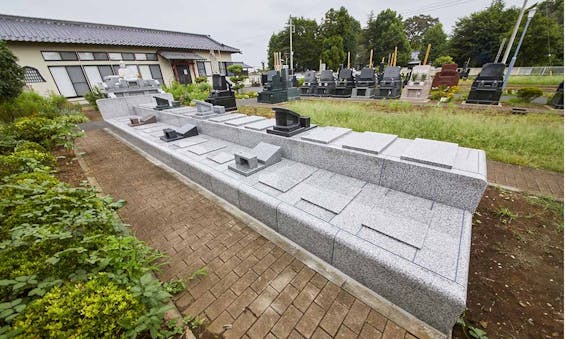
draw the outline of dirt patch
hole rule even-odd
[[[79,186],[81,182],[87,179],[83,171],[73,150],[68,150],[63,147],[60,147],[52,152],[57,160],[57,166],[56,177],[63,182],[67,183],[72,186]]]
[[[91,106],[83,106],[82,109],[83,114],[85,114],[91,122],[92,121],[99,121],[103,120],[101,115],[99,111],[95,108]]]
[[[507,192],[489,186],[474,216],[468,291],[467,308],[464,318],[466,324],[487,331],[489,338],[544,338],[563,337],[563,203],[519,193]],[[466,338],[461,328],[457,325],[453,334],[453,338]]]

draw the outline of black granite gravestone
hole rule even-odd
[[[154,100],[155,98],[157,105],[153,108],[156,110],[163,110],[171,108],[180,107],[180,102],[178,101],[173,101],[171,102],[167,99],[156,96],[154,96]]]
[[[300,96],[312,96],[317,94],[317,89],[318,85],[317,76],[315,71],[307,71],[304,75],[304,82],[303,84],[300,88]]]
[[[557,87],[556,92],[551,101],[551,104],[554,108],[559,109],[563,109],[564,107],[564,82],[560,82],[562,83]]]
[[[273,134],[288,137],[298,134],[316,127],[316,125],[310,125],[310,118],[305,116],[301,116],[297,113],[289,110],[285,108],[276,107],[272,109],[275,111],[275,126],[266,130],[268,134]]]
[[[501,63],[486,63],[483,67],[476,79],[474,80],[466,102],[472,104],[478,104],[497,105],[502,94],[503,78],[504,76],[505,64]]]
[[[224,106],[226,111],[232,111],[237,110],[235,95],[232,89],[231,90],[231,85],[224,75],[214,74],[213,77],[213,89],[208,97],[205,101],[210,103],[216,106]]]
[[[374,98],[381,99],[394,99],[399,98],[401,94],[402,84],[402,80],[399,66],[387,66],[384,70],[383,78],[375,92]]]
[[[163,129],[164,135],[159,138],[167,143],[168,142],[198,135],[198,131],[196,126],[191,124],[186,124],[181,127],[176,129],[167,128]]]
[[[349,69],[343,69],[339,72],[334,94],[331,95],[334,97],[342,97],[344,98],[351,97],[352,90],[355,86],[355,80],[353,74],[353,70]]]
[[[297,99],[299,98],[298,89],[293,86],[293,79],[288,74],[288,69],[282,69],[280,73],[277,71],[270,71],[266,74],[262,74],[262,79],[263,91],[258,94],[257,101],[260,103],[267,103],[272,104]]]
[[[320,79],[317,90],[317,94],[320,96],[330,96],[335,93],[336,81],[332,70],[325,70],[321,72]]]
[[[375,71],[373,68],[364,67],[361,71],[357,76],[355,80],[355,87],[352,91],[352,97],[357,98],[369,98],[373,97],[377,81]]]

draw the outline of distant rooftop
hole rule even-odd
[[[208,35],[133,27],[71,21],[16,16],[0,14],[0,40],[10,41],[43,42],[81,44],[108,45],[131,46],[202,50],[212,50],[233,53],[240,53],[239,49],[221,43],[213,39]]]

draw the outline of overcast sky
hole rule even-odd
[[[401,14],[404,18],[420,14],[426,14],[438,17],[443,24],[446,31],[450,33],[454,24],[458,18],[487,7],[492,0],[419,0],[372,1],[366,0],[348,1],[324,0],[281,0],[277,1],[261,0],[192,1],[184,0],[95,0],[89,1],[67,0],[0,0],[0,13],[5,14],[134,26],[206,34],[223,43],[239,48],[244,54],[233,54],[233,60],[243,61],[254,66],[260,66],[267,58],[267,45],[271,34],[281,30],[290,15],[316,19],[318,23],[328,9],[344,6],[364,27],[371,9],[376,14],[389,7]],[[523,0],[506,0],[506,6],[522,6]],[[537,1],[530,0],[529,4]]]

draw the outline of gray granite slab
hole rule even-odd
[[[189,147],[190,146],[199,144],[207,141],[208,139],[205,138],[200,136],[194,136],[196,137],[192,137],[175,141],[170,145],[172,146],[176,146],[179,148]]]
[[[215,122],[223,122],[235,119],[240,118],[245,116],[245,114],[237,113],[234,113],[230,114],[217,117],[211,118],[208,120]]]
[[[479,151],[474,149],[459,147],[455,160],[454,164],[454,168],[475,173],[479,173]]]
[[[311,175],[313,171],[310,167],[302,166],[295,164],[272,173],[262,174],[258,181],[276,189],[282,192],[286,192],[303,181]]]
[[[141,126],[137,128],[136,129],[140,130],[145,133],[149,133],[148,134],[158,131],[162,131],[165,128],[171,127],[170,125],[162,124],[158,125],[154,125],[150,124],[151,125],[143,125],[148,127],[146,128],[140,128],[144,126]]]
[[[450,169],[453,167],[458,148],[457,144],[453,143],[431,140],[417,138],[401,155],[401,159],[444,168]]]
[[[268,119],[266,120],[262,120],[246,125],[245,124],[245,128],[261,131],[266,129],[275,125],[275,119]]]
[[[266,118],[258,116],[247,116],[245,117],[239,118],[231,120],[226,121],[225,124],[233,126],[240,126],[252,123],[258,121],[263,120],[267,119]]]
[[[385,210],[377,209],[373,209],[366,212],[369,216],[363,224],[364,226],[379,232],[415,247],[416,248],[422,248],[429,225],[418,222],[412,219],[397,215],[388,214]]]
[[[362,227],[356,235],[358,237],[394,254],[399,256],[407,260],[412,261],[417,253],[418,249],[406,243],[400,241],[387,235],[366,227]]]
[[[336,214],[340,213],[345,207],[352,199],[352,197],[348,197],[338,193],[328,190],[320,189],[312,186],[308,189],[303,191],[301,199],[323,208]]]
[[[222,148],[226,147],[227,144],[225,142],[217,140],[211,140],[196,145],[190,146],[186,149],[189,151],[193,153],[198,155],[202,155]]]
[[[327,144],[345,135],[351,131],[351,129],[338,127],[319,127],[314,129],[309,133],[307,135],[301,136],[301,139],[318,143]]]
[[[234,160],[234,154],[232,154],[224,152],[220,152],[220,153],[206,157],[209,159],[219,164],[223,164]]]
[[[326,209],[320,207],[305,200],[300,200],[294,204],[294,206],[305,212],[325,221],[328,222],[337,215],[336,214]]]
[[[359,134],[351,134],[345,137],[342,141],[342,147],[348,149],[375,154],[379,154],[380,153],[393,142],[397,139],[397,135],[379,133],[371,132],[366,132]]]

